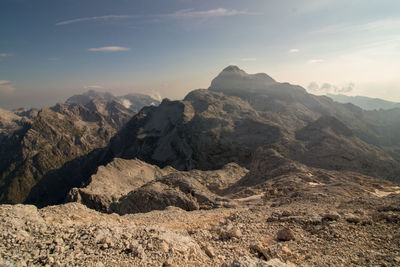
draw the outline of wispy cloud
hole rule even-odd
[[[291,48],[293,49],[288,50],[288,53],[298,53],[300,50],[296,48]]]
[[[0,95],[7,96],[8,96],[12,95],[15,89],[13,85],[10,81],[6,80],[0,80]]]
[[[163,14],[135,15],[134,14],[128,15],[106,15],[100,16],[84,17],[61,21],[56,23],[55,25],[59,26],[72,24],[84,22],[91,22],[106,21],[127,19],[142,18],[170,18],[174,19],[191,18],[200,18],[223,17],[241,15],[254,15],[257,13],[251,13],[245,10],[240,10],[221,8],[212,9],[197,11],[193,9],[187,9],[179,10],[175,12]]]
[[[114,52],[129,51],[130,49],[130,48],[118,46],[104,46],[106,47],[90,48],[89,47],[88,51],[97,52]]]
[[[63,25],[65,25],[72,24],[81,22],[94,21],[104,21],[113,20],[128,19],[133,18],[138,16],[132,15],[103,15],[105,16],[100,16],[86,17],[73,19],[69,20],[61,21],[55,24],[58,26]]]
[[[257,58],[242,58],[241,61],[249,62],[250,61],[257,61]]]
[[[12,53],[0,53],[0,57],[9,57],[13,55]]]
[[[175,12],[166,15],[166,16],[174,18],[197,18],[218,17],[230,16],[243,15],[247,15],[252,14],[247,11],[243,11],[232,9],[231,10],[224,8],[216,8],[218,9],[213,9],[200,11],[196,11],[193,9],[189,9],[179,10]]]
[[[324,62],[324,60],[322,59],[311,59],[307,62],[310,64],[312,64]]]
[[[310,33],[318,34],[323,33],[329,34],[338,33],[351,33],[358,32],[371,34],[372,33],[393,32],[397,34],[396,31],[400,30],[400,19],[396,18],[391,18],[389,19],[384,19],[366,22],[364,23],[352,23],[348,24],[344,23],[335,24],[323,27],[316,30]]]

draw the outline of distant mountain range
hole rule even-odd
[[[249,74],[235,66],[227,66],[211,83],[210,88],[191,91],[182,101],[163,100],[159,106],[155,99],[132,95],[117,97],[110,94],[92,91],[71,97],[67,102],[48,109],[39,110],[4,112],[0,114],[1,129],[0,160],[0,201],[12,203],[26,202],[42,206],[77,199],[104,210],[112,204],[109,196],[102,205],[95,201],[99,196],[88,195],[88,191],[78,189],[89,185],[99,166],[105,166],[121,158],[127,160],[137,159],[162,168],[170,166],[178,171],[203,170],[218,170],[230,163],[238,164],[242,168],[258,170],[265,167],[254,165],[254,155],[258,150],[273,151],[267,155],[276,153],[290,162],[285,170],[290,171],[293,165],[339,171],[350,171],[400,182],[400,109],[366,111],[352,104],[341,104],[327,97],[308,94],[305,89],[299,86],[278,82],[266,74]],[[195,190],[190,186],[180,184],[182,190]],[[136,165],[128,162],[121,165],[131,168]],[[175,183],[174,177],[164,183]],[[120,174],[129,180],[130,174]],[[129,105],[123,105],[124,100],[129,100]],[[134,116],[135,109],[141,110]],[[152,167],[146,167],[151,173]]]
[[[326,95],[335,101],[341,103],[350,103],[355,105],[365,110],[377,110],[381,109],[386,110],[396,108],[400,108],[400,103],[393,102],[377,98],[371,98],[363,96],[348,96],[340,94],[336,95],[332,94],[328,94]]]
[[[136,93],[133,93],[122,96],[115,96],[110,93],[106,92],[99,92],[94,90],[90,90],[82,94],[74,95],[67,99],[66,103],[75,103],[85,105],[94,99],[103,99],[109,101],[113,101],[117,102],[121,104],[126,108],[133,110],[135,112],[137,112],[144,106],[159,105],[160,101],[153,98],[148,95]]]

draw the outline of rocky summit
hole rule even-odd
[[[71,97],[66,103],[39,110],[0,110],[0,199],[4,204],[0,205],[0,266],[244,266],[400,266],[400,166],[398,153],[400,117],[395,117],[397,109],[367,111],[350,104],[342,104],[325,97],[308,94],[302,87],[276,81],[266,74],[249,74],[235,66],[228,66],[211,83],[210,88],[191,91],[183,100],[163,100],[158,106],[156,102],[147,103],[135,115],[134,108],[111,94],[91,92]],[[132,104],[134,95],[124,96]]]

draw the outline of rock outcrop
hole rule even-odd
[[[148,183],[122,197],[116,202],[111,205],[111,211],[121,214],[148,212],[154,210],[162,210],[170,206],[178,207],[188,211],[202,209],[210,209],[224,206],[227,207],[232,205],[229,200],[218,195],[245,175],[248,171],[234,164],[229,164],[222,169],[217,171],[204,171],[194,170],[187,172],[180,172],[176,171]],[[233,175],[232,170],[238,171]]]
[[[160,169],[159,167],[137,160],[126,160],[117,158],[105,166],[100,166],[95,174],[90,177],[90,181],[88,185],[82,188],[72,188],[68,195],[67,201],[79,202],[93,209],[104,212],[110,212],[109,205],[116,201],[121,197],[149,182],[157,178],[159,178],[171,172],[176,171],[171,168]]]

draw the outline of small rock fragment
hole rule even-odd
[[[293,231],[291,229],[287,228],[282,228],[284,229],[279,230],[277,234],[277,240],[282,241],[286,241],[295,240],[295,236]]]
[[[360,217],[357,216],[353,214],[347,214],[345,218],[346,220],[347,221],[351,223],[359,223],[361,221]]]
[[[213,258],[215,257],[215,253],[213,247],[209,245],[205,245],[204,248],[203,248],[207,256],[211,257],[209,258]]]
[[[335,221],[340,219],[340,214],[335,211],[330,211],[326,213],[322,216],[323,218],[323,220],[331,221]]]

